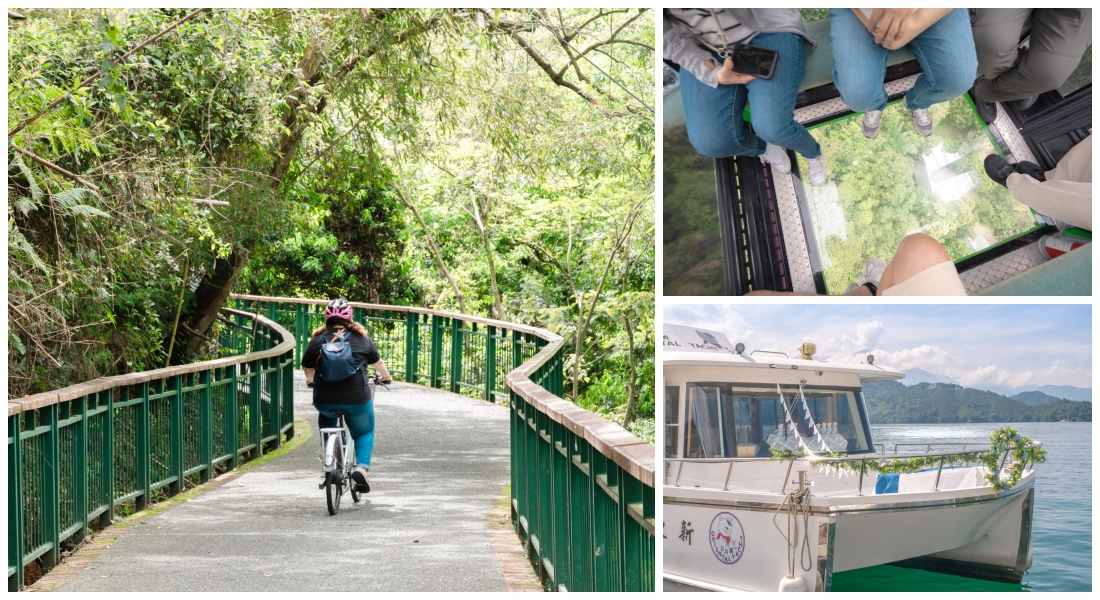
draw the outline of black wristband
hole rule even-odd
[[[877,292],[878,288],[877,287],[874,283],[870,282],[865,282],[867,283],[862,284],[867,287],[873,296],[877,296]]]

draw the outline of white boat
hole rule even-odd
[[[665,324],[663,362],[666,409],[665,450],[663,477],[664,529],[664,590],[765,591],[830,591],[833,573],[890,563],[984,579],[1018,583],[1032,562],[1031,528],[1035,473],[1026,463],[1018,482],[997,492],[986,479],[988,468],[979,463],[956,460],[990,449],[987,441],[943,451],[905,454],[901,458],[922,458],[931,468],[894,475],[861,469],[869,463],[887,464],[899,457],[873,442],[862,390],[863,383],[903,379],[903,372],[872,363],[832,363],[814,360],[812,343],[802,347],[810,353],[791,359],[783,353],[755,351],[746,355],[743,344],[734,345],[720,332]],[[806,457],[771,461],[772,450],[801,451]],[[1002,459],[998,467],[1003,479],[1015,465]],[[792,515],[791,500],[802,510]]]

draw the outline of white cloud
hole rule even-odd
[[[988,365],[969,370],[955,369],[948,369],[947,373],[961,384],[965,386],[979,384],[998,385],[1010,387],[1021,387],[1027,385],[1070,385],[1080,387],[1091,387],[1091,373],[1083,368],[1067,368],[1064,361],[1056,360],[1048,368],[1036,371],[1030,370],[1021,371],[1007,370],[994,365]]]
[[[964,386],[971,386],[977,384],[999,385],[1010,387],[1018,387],[1037,382],[1032,371],[1017,372],[1003,369],[994,365],[987,365],[968,371],[953,369],[949,369],[948,374]]]
[[[722,305],[674,305],[665,308],[664,322],[675,324],[686,325],[724,333],[731,342],[735,343],[742,342],[746,343],[753,339],[754,331],[745,319],[734,306]]]
[[[862,322],[857,324],[855,337],[844,334],[841,339],[842,343],[852,346],[854,350],[877,348],[882,339],[886,333],[885,326],[879,320],[868,322]]]

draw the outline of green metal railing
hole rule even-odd
[[[353,303],[356,321],[364,325],[395,378],[509,405],[510,411],[512,518],[530,559],[548,589],[576,591],[653,591],[655,586],[655,448],[617,425],[562,399],[563,378],[562,338],[544,329],[451,313],[417,308]],[[237,307],[264,315],[296,334],[295,360],[297,365],[314,329],[323,324],[324,300],[235,296]]]
[[[117,505],[130,502],[140,509],[158,496],[173,496],[184,488],[186,479],[207,481],[219,470],[230,470],[280,444],[281,435],[293,436],[293,375],[295,351],[290,332],[265,318],[225,308],[218,340],[223,358],[205,362],[94,380],[51,392],[9,401],[8,420],[9,592],[22,588],[25,566],[39,559],[44,572],[58,563],[63,541],[81,541],[92,529],[110,524]]]

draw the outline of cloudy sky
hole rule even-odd
[[[1028,385],[1068,385],[1091,388],[1091,305],[805,305],[692,305],[667,303],[664,309],[664,322],[699,327],[726,333],[731,343],[744,342],[748,349],[780,350],[794,355],[799,344],[809,340],[818,346],[816,358],[829,361],[852,360],[873,352],[876,363],[904,370],[917,367],[952,378],[966,386],[981,384],[1017,387]]]

